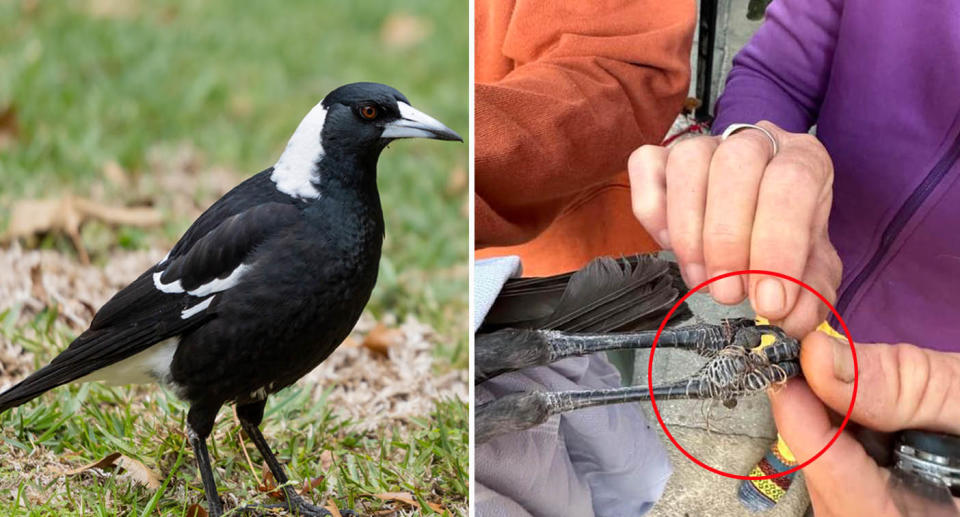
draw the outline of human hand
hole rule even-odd
[[[858,344],[859,385],[851,420],[876,431],[890,432],[908,429],[920,429],[960,435],[960,354],[932,351],[905,344]],[[778,431],[799,461],[805,461],[821,450],[836,433],[837,427],[830,422],[826,406],[842,414],[848,410],[853,388],[854,370],[849,344],[817,331],[803,339],[800,358],[805,380],[793,379],[781,388],[771,390],[770,397]],[[878,466],[854,437],[846,429],[830,449],[803,470],[816,517],[856,515],[878,517],[901,515],[888,482],[890,472]],[[919,500],[927,505],[931,516],[944,508]]]
[[[826,150],[813,135],[789,133],[768,122],[759,123],[775,137],[779,149],[775,156],[771,141],[758,129],[739,130],[722,143],[719,137],[703,136],[680,141],[671,148],[647,145],[635,150],[628,161],[634,215],[663,248],[674,250],[687,285],[691,287],[725,272],[752,269],[776,271],[800,279],[834,302],[842,267],[826,231],[832,197],[833,167]],[[755,275],[722,279],[710,285],[710,293],[719,303],[737,304],[748,294],[755,311],[798,337],[812,331],[826,316],[827,307],[813,294],[792,282],[769,276]]]

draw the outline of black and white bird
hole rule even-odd
[[[373,83],[350,83],[331,92],[304,117],[275,165],[239,184],[204,212],[162,260],[110,299],[96,314],[89,328],[50,363],[0,395],[0,412],[19,406],[53,388],[72,382],[103,381],[114,384],[155,382],[166,386],[191,404],[187,418],[189,440],[197,459],[211,516],[223,514],[205,444],[222,404],[234,402],[243,428],[259,450],[280,485],[289,481],[259,429],[268,395],[290,385],[320,363],[347,337],[368,301],[376,280],[385,228],[377,186],[377,162],[382,150],[396,138],[423,138],[463,141],[454,131],[413,107],[405,96],[389,86]],[[300,515],[330,515],[326,509],[309,504],[287,485],[285,509]]]

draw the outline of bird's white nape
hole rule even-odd
[[[288,142],[287,146],[274,166],[270,179],[275,183],[278,190],[293,197],[299,198],[316,199],[321,195],[314,185],[317,179],[317,163],[324,154],[324,150],[321,141],[321,135],[326,115],[326,109],[319,102],[302,120]]]

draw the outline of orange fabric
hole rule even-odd
[[[516,253],[524,259],[525,273],[546,274],[581,266],[594,256],[634,253],[653,249],[653,242],[632,217],[624,168],[630,152],[641,144],[660,142],[680,108],[688,90],[690,45],[696,16],[694,0],[475,0],[475,96],[476,244],[478,257]]]
[[[518,255],[523,258],[523,276],[544,276],[578,269],[598,255],[622,256],[659,249],[656,243],[629,213],[630,195],[626,174],[622,175],[601,187],[589,189],[575,199],[553,222],[546,230],[530,241],[519,245],[478,249],[475,254],[478,259],[507,255]],[[623,206],[627,207],[628,217],[624,213]]]

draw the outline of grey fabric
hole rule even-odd
[[[475,458],[475,505],[477,517],[576,516],[625,517],[645,514],[662,494],[671,471],[666,452],[654,431],[648,427],[638,404],[623,404],[580,410],[552,417],[544,424],[526,431],[499,436],[477,447]],[[478,404],[519,391],[618,387],[620,376],[601,353],[586,357],[570,358],[545,367],[532,368],[501,375],[476,387],[476,400]],[[515,257],[478,261],[475,270],[475,329],[479,325],[506,279],[502,272],[512,268],[512,274],[519,275],[519,260]]]

